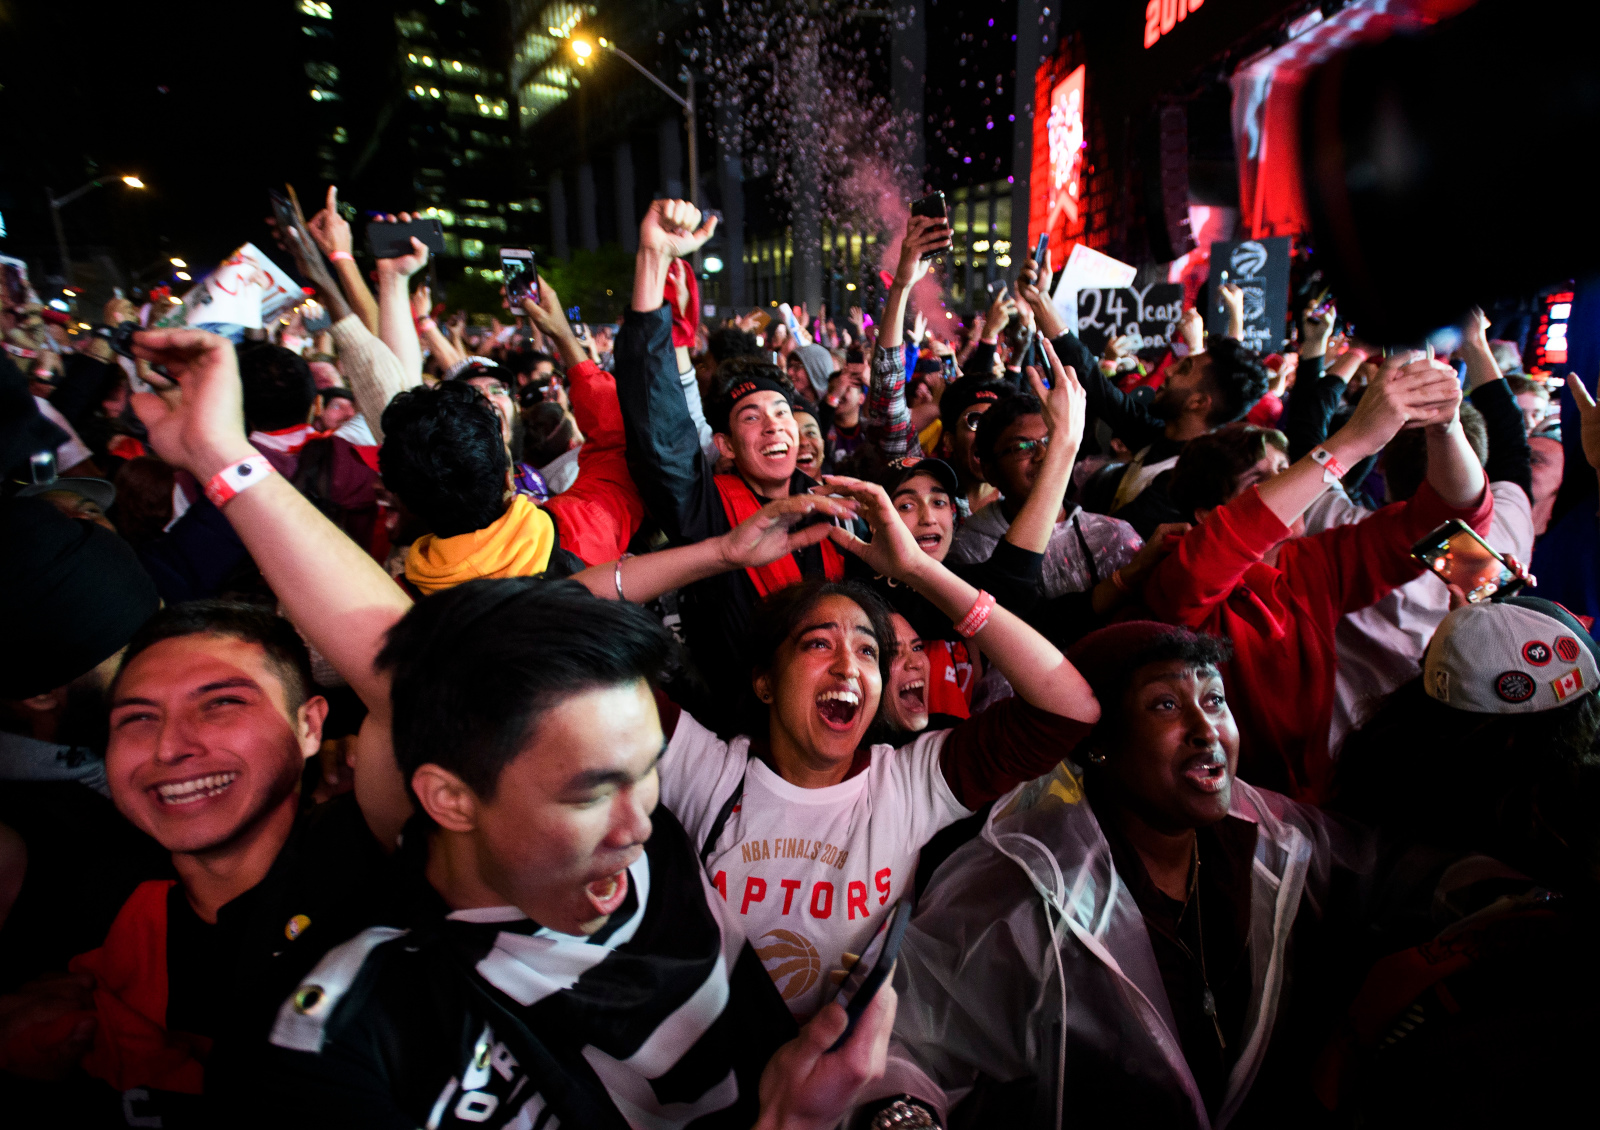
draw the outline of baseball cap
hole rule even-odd
[[[1537,597],[1517,596],[1465,606],[1448,613],[1425,651],[1423,670],[1424,688],[1429,696],[1456,709],[1483,714],[1525,714],[1557,709],[1600,687],[1600,649],[1578,621],[1561,605]]]
[[[116,497],[116,487],[105,479],[90,477],[70,476],[30,485],[17,492],[17,497],[31,497],[57,491],[63,491],[78,495],[94,503],[104,512],[108,513]]]
[[[891,497],[908,480],[918,474],[924,474],[933,479],[941,489],[954,498],[961,496],[958,475],[948,463],[940,459],[915,456],[907,456],[890,461],[879,478],[880,484]]]

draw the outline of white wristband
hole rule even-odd
[[[259,454],[234,463],[220,471],[204,486],[206,497],[219,509],[239,493],[263,481],[274,473],[274,468],[265,456]]]

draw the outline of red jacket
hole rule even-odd
[[[1494,501],[1486,487],[1475,506],[1461,510],[1449,507],[1426,481],[1411,500],[1384,507],[1362,522],[1286,541],[1291,532],[1266,506],[1253,486],[1193,528],[1151,576],[1143,596],[1158,618],[1224,638],[1235,651],[1223,674],[1240,734],[1240,777],[1312,804],[1328,797],[1333,765],[1328,749],[1336,670],[1334,628],[1342,615],[1370,605],[1396,587],[1421,575],[1423,570],[1409,555],[1410,546],[1444,521],[1457,517],[1486,534]],[[1275,568],[1261,559],[1283,541]]]
[[[645,510],[627,466],[623,425],[614,378],[588,359],[567,370],[569,393],[574,418],[585,439],[578,456],[579,474],[571,487],[542,504],[557,525],[561,548],[572,552],[590,567],[619,559],[642,522]]]

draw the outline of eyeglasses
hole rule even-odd
[[[970,411],[960,417],[960,422],[963,428],[970,432],[975,432],[978,428],[984,411]]]
[[[1000,453],[1004,456],[1028,455],[1037,450],[1049,449],[1051,438],[1048,434],[1037,439],[1026,439],[1014,441],[1003,448]]]

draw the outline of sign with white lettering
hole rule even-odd
[[[1223,334],[1227,331],[1228,314],[1220,299],[1220,286],[1225,283],[1237,284],[1243,292],[1243,343],[1263,355],[1281,351],[1285,342],[1290,263],[1289,236],[1213,244],[1210,251],[1209,307],[1206,318],[1207,330],[1213,334]]]
[[[1081,288],[1077,294],[1077,334],[1089,349],[1100,355],[1111,338],[1125,336],[1131,352],[1169,345],[1174,336],[1183,311],[1183,285],[1174,283],[1152,283],[1142,287],[1100,288]]]

